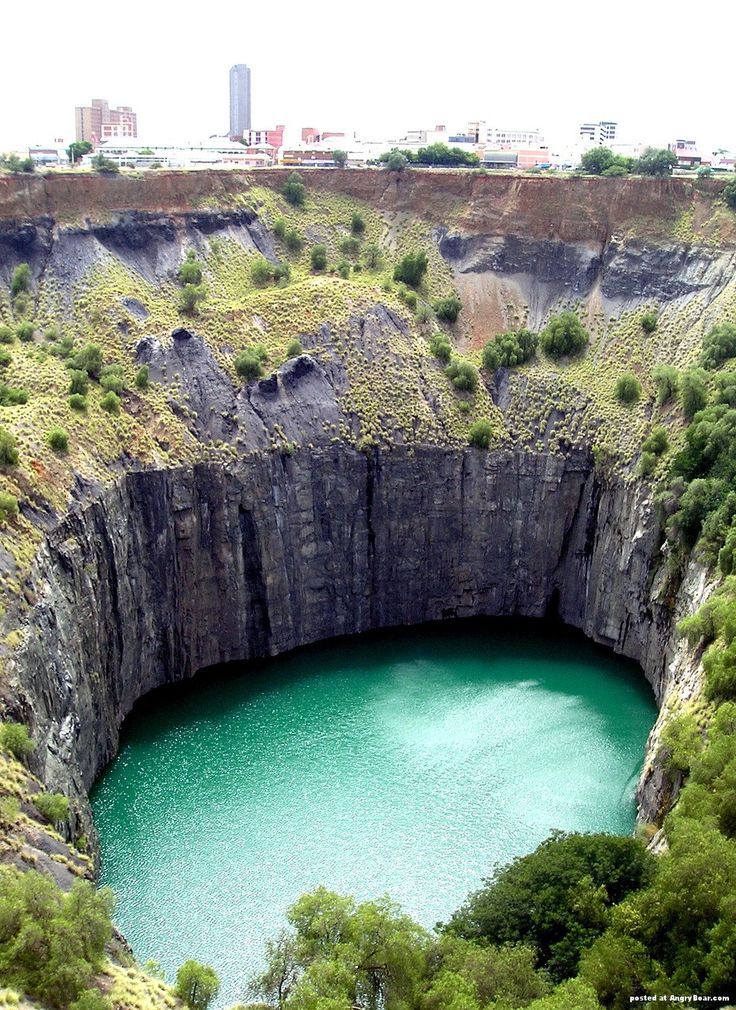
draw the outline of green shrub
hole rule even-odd
[[[291,276],[291,266],[286,262],[278,264],[274,267],[273,276],[274,280],[278,286],[282,288],[287,286]]]
[[[722,192],[726,203],[732,209],[736,209],[736,180],[730,180],[724,187]]]
[[[704,408],[707,402],[706,373],[702,368],[692,368],[683,373],[680,380],[680,398],[682,407],[686,417],[691,420],[696,413]]]
[[[640,318],[640,324],[642,328],[646,333],[651,334],[656,330],[658,322],[658,317],[656,312],[650,310],[642,314]]]
[[[464,938],[494,944],[517,943],[531,944],[538,950],[540,966],[548,969],[555,983],[575,975],[580,955],[606,927],[608,920],[607,909],[649,882],[654,859],[638,839],[601,834],[564,834],[556,832],[532,853],[515,859],[504,867],[498,867],[480,890],[470,897],[449,923],[450,931]]]
[[[56,824],[67,820],[69,816],[69,802],[67,798],[61,794],[55,793],[39,793],[33,797],[33,801],[34,805],[41,815],[52,824]]]
[[[358,239],[351,236],[352,237],[347,237],[342,240],[339,247],[342,253],[351,257],[356,257],[360,251],[360,243]]]
[[[638,471],[641,476],[647,476],[651,474],[656,467],[657,461],[657,455],[650,451],[643,451],[639,463]]]
[[[86,411],[87,407],[87,399],[83,394],[77,393],[72,393],[68,399],[68,403],[71,409],[80,412]]]
[[[401,299],[411,310],[415,310],[417,306],[417,295],[415,291],[404,288],[399,288],[399,296]]]
[[[366,226],[365,221],[361,214],[357,211],[352,213],[351,224],[351,232],[355,235],[362,235],[365,231]]]
[[[281,240],[285,238],[287,227],[286,222],[281,216],[274,223],[273,229],[275,236]]]
[[[234,361],[236,373],[242,378],[251,381],[260,377],[262,373],[261,357],[255,349],[247,349],[237,354]]]
[[[272,281],[274,276],[274,266],[264,257],[260,255],[255,257],[251,264],[250,271],[251,282],[258,287],[264,287]]]
[[[456,295],[452,295],[435,301],[433,306],[438,319],[452,323],[456,322],[461,308],[461,301]]]
[[[469,430],[469,443],[474,447],[481,449],[488,449],[491,443],[493,432],[492,424],[486,419],[479,419],[472,424]]]
[[[404,283],[415,288],[420,284],[428,266],[428,259],[426,253],[422,251],[416,251],[405,254],[395,267],[393,277],[395,281]]]
[[[636,375],[629,372],[620,376],[617,380],[615,386],[615,394],[617,399],[623,403],[630,404],[638,401],[641,396],[641,385]]]
[[[321,244],[317,244],[311,249],[310,256],[310,264],[313,272],[320,272],[325,270],[327,266],[327,250],[325,245]]]
[[[577,315],[569,311],[565,311],[551,318],[545,328],[540,335],[540,342],[545,353],[555,358],[579,354],[585,348],[589,339],[588,334]]]
[[[113,1010],[112,1004],[109,999],[105,998],[98,989],[89,989],[81,992],[78,998],[69,1006],[69,1010]]]
[[[121,399],[119,395],[112,390],[110,390],[104,394],[100,401],[101,408],[110,415],[119,415],[121,408]]]
[[[60,334],[57,326],[52,324],[44,330],[44,338],[50,342],[54,342],[58,339]]]
[[[0,723],[0,747],[11,753],[18,761],[24,761],[33,752],[34,748],[27,727],[22,724],[10,721]]]
[[[676,396],[679,389],[679,372],[672,366],[664,364],[659,364],[653,369],[652,378],[657,389],[657,403],[661,406]]]
[[[183,286],[188,284],[195,285],[199,285],[202,281],[203,272],[201,263],[197,261],[194,250],[190,250],[185,261],[181,265],[177,274],[179,282]]]
[[[492,371],[502,366],[509,367],[515,367],[531,359],[536,353],[539,341],[538,336],[526,329],[515,332],[511,332],[497,335],[493,340],[487,342],[483,350],[483,365],[487,370]]]
[[[0,384],[0,406],[8,406],[21,405],[27,403],[28,399],[28,394],[26,390],[14,388],[8,386],[4,384]]]
[[[0,368],[4,368],[8,366],[12,360],[12,355],[4,348],[0,348]]]
[[[437,332],[430,337],[429,342],[431,353],[436,357],[445,362],[449,362],[452,354],[452,346],[445,333]]]
[[[52,450],[60,454],[66,454],[68,450],[68,433],[60,427],[54,427],[49,432],[46,439],[47,443]]]
[[[206,292],[203,285],[185,284],[180,292],[179,301],[179,309],[182,313],[192,315],[197,314],[199,307],[206,298]]]
[[[419,304],[418,303],[415,315],[418,322],[423,324],[429,322],[433,317],[434,313],[428,304],[423,302]]]
[[[282,193],[287,202],[293,206],[303,206],[306,198],[306,188],[300,175],[296,172],[291,172],[282,191]]]
[[[11,294],[15,296],[30,289],[31,273],[28,263],[22,263],[17,266],[13,272],[11,280]]]
[[[451,380],[456,389],[463,391],[475,391],[478,384],[478,373],[476,368],[469,362],[456,356],[445,369],[445,373]]]
[[[118,364],[110,364],[102,368],[100,375],[100,386],[105,391],[112,391],[119,394],[123,391],[125,385],[122,366]]]
[[[350,271],[351,269],[350,264],[346,259],[342,259],[337,263],[336,268],[337,274],[343,279],[348,279],[350,275]]]
[[[727,404],[732,407],[736,407],[736,372],[721,372],[716,377],[717,395],[716,393],[717,402]]]
[[[0,344],[12,344],[15,339],[15,334],[11,327],[4,325],[0,325]]]
[[[19,457],[16,445],[17,445],[15,437],[5,429],[0,428],[0,465],[5,466],[13,466],[17,465]]]
[[[7,519],[14,517],[18,514],[18,501],[17,497],[7,492],[0,491],[0,521],[7,521]]]
[[[33,338],[35,328],[32,322],[25,320],[18,325],[16,332],[18,339],[23,342],[30,342]]]
[[[641,448],[645,452],[653,453],[657,456],[661,455],[668,447],[668,438],[666,429],[661,426],[656,426],[644,441]]]
[[[371,271],[375,270],[379,267],[381,260],[381,255],[380,248],[374,243],[373,243],[366,246],[363,251],[363,255],[366,267]]]
[[[302,249],[303,243],[302,237],[295,228],[291,228],[285,233],[284,242],[288,251],[292,253],[297,253]]]
[[[78,394],[84,396],[87,392],[89,384],[89,378],[86,371],[79,369],[73,369],[70,374],[69,394]]]
[[[102,348],[98,345],[92,344],[88,344],[75,354],[72,360],[72,369],[84,372],[91,378],[97,379],[99,377],[103,364]]]
[[[712,370],[718,367],[721,362],[736,355],[736,325],[726,322],[713,327],[705,337],[703,341],[703,350],[701,356],[701,364],[707,369]]]
[[[144,390],[148,388],[149,384],[149,365],[142,365],[138,370],[135,377],[135,384],[138,389]]]
[[[3,966],[3,982],[14,986],[46,1006],[66,1007],[90,987],[103,962],[105,946],[112,934],[111,920],[112,896],[108,890],[97,892],[89,882],[77,881],[66,895],[51,879],[33,870],[23,873],[7,867],[0,870],[0,920],[4,925],[0,939],[0,960]]]
[[[190,1010],[206,1010],[219,991],[219,981],[216,973],[211,967],[189,959],[179,968],[176,978],[175,992],[178,998],[182,1000]]]
[[[303,354],[303,348],[301,342],[295,338],[288,343],[286,350],[287,359]]]

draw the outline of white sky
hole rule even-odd
[[[252,68],[252,126],[261,129],[283,121],[290,127],[347,128],[379,139],[442,122],[456,129],[474,118],[501,126],[541,127],[549,141],[573,139],[579,121],[605,119],[619,121],[621,139],[663,144],[677,137],[695,138],[704,152],[716,146],[736,148],[736,118],[731,114],[733,90],[733,7],[720,0],[703,7],[666,0],[556,0],[505,0],[501,3],[461,0],[436,5],[398,0],[281,0],[260,2],[127,0],[113,5],[90,0],[38,0],[31,5],[6,0],[0,20],[0,151],[74,135],[74,107],[98,97],[133,107],[139,116],[139,136],[146,140],[195,140],[228,130],[228,70],[233,63],[244,62]]]

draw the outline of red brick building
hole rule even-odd
[[[94,99],[89,107],[76,107],[75,113],[76,141],[88,141],[96,145],[102,140],[114,138],[134,138],[138,137],[137,126],[137,114],[129,107],[125,106],[111,109],[107,100]]]

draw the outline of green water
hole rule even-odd
[[[102,846],[102,880],[118,894],[116,920],[140,960],[158,959],[171,979],[182,960],[192,957],[215,966],[223,982],[219,1006],[242,999],[247,978],[262,964],[264,941],[282,927],[285,908],[301,893],[320,884],[364,899],[388,892],[425,926],[447,916],[494,866],[533,849],[553,828],[628,833],[634,824],[634,792],[646,739],[657,712],[640,669],[573,634],[537,623],[475,621],[344,639],[234,670],[206,671],[187,686],[155,693],[127,721],[120,752],[93,792],[93,806]]]

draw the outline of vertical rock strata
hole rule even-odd
[[[36,601],[14,672],[18,701],[44,745],[41,771],[46,781],[84,798],[95,777],[115,753],[121,723],[137,699],[159,685],[185,678],[207,665],[276,654],[320,638],[456,616],[556,614],[594,639],[640,662],[660,703],[672,687],[696,676],[691,656],[675,645],[674,621],[704,595],[704,580],[691,571],[675,609],[658,604],[659,533],[651,501],[640,483],[601,479],[586,451],[560,456],[515,451],[488,453],[421,447],[364,455],[342,443],[309,452],[250,454],[231,467],[205,463],[192,468],[131,473],[69,515],[50,533],[37,559],[33,578]],[[664,783],[650,759],[639,791],[643,818],[653,818]]]

